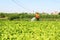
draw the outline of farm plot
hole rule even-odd
[[[60,40],[60,21],[37,21],[33,22],[25,21],[0,21],[0,40]]]

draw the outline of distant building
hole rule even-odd
[[[43,12],[42,11],[42,15],[47,15],[49,13]]]
[[[50,13],[53,15],[58,15],[59,12],[55,11],[55,12]]]

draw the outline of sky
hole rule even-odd
[[[47,12],[60,11],[60,0],[0,0],[0,12]]]

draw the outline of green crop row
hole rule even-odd
[[[0,21],[0,40],[60,40],[60,21],[37,21],[33,22],[25,21]]]

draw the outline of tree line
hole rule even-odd
[[[27,21],[34,17],[36,15],[33,13],[0,13],[0,19],[4,18],[2,19],[6,18],[8,20],[27,20]],[[60,20],[60,13],[57,15],[52,15],[40,13],[39,12],[40,16],[40,20],[56,20],[56,19]]]

